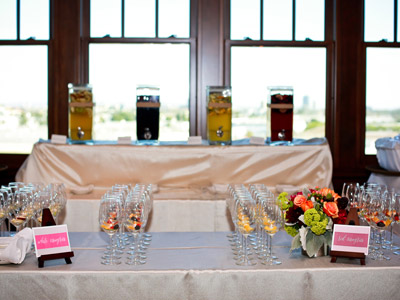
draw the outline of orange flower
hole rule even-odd
[[[330,193],[335,201],[339,198],[341,198],[338,194],[334,192],[334,190],[327,188],[323,188],[319,191],[321,195],[326,196]]]
[[[301,207],[301,208],[304,212],[308,210],[309,209],[313,208],[313,202],[310,200],[306,200],[308,201],[303,202],[300,207]]]
[[[333,218],[337,218],[339,210],[337,204],[334,202],[324,202],[323,206],[323,210],[326,215]]]
[[[301,207],[302,204],[307,201],[307,198],[303,195],[297,195],[294,199],[293,201],[294,205]]]

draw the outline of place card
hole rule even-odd
[[[123,137],[118,137],[117,144],[128,145],[130,145],[132,141],[130,136],[125,136]]]
[[[343,225],[335,224],[334,227],[331,250],[336,251],[348,252],[363,253],[368,256],[369,241],[370,235],[370,226],[365,226]]]
[[[188,144],[191,145],[202,145],[202,137],[200,136],[190,136],[188,139]]]
[[[63,135],[53,134],[51,136],[51,143],[56,144],[66,144],[67,142],[67,136]]]
[[[62,224],[64,225],[52,226],[38,227],[32,228],[36,253],[36,257],[39,257],[43,255],[55,254],[59,253],[70,252],[71,250],[68,233],[67,224]]]
[[[250,137],[250,139],[249,143],[253,145],[265,145],[265,139],[263,137],[259,137],[253,136],[254,137]]]

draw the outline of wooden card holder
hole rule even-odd
[[[70,264],[72,263],[71,259],[74,255],[73,251],[69,251],[71,252],[66,252],[53,254],[43,255],[39,257],[38,258],[38,265],[39,269],[44,267],[44,262],[48,260],[61,259],[65,259],[66,264]],[[56,225],[56,224],[49,208],[44,208],[42,214],[42,226],[52,226]]]
[[[331,260],[331,264],[336,262],[338,257],[342,257],[352,259],[360,259],[360,263],[361,265],[365,265],[365,254],[363,253],[352,252],[336,251],[330,251]],[[359,226],[360,224],[358,214],[358,209],[356,208],[351,208],[348,214],[345,225],[352,225]]]

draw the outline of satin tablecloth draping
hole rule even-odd
[[[339,258],[337,264],[330,263],[330,257],[323,257],[312,259],[301,255],[299,250],[289,255],[290,236],[280,231],[274,238],[274,251],[283,263],[278,266],[266,266],[258,264],[252,267],[241,267],[236,265],[225,232],[203,233],[154,233],[148,254],[147,264],[139,266],[130,266],[123,263],[117,266],[105,266],[100,264],[100,257],[109,238],[103,233],[70,233],[71,245],[75,255],[72,259],[72,264],[68,265],[62,260],[46,261],[44,269],[38,269],[36,257],[31,253],[21,265],[0,265],[0,299],[69,299],[73,300],[108,299],[194,300],[257,299],[335,300],[346,298],[354,300],[377,299],[399,299],[400,265],[400,258],[393,255],[391,261],[373,261],[367,257],[366,266],[361,266],[359,261]]]
[[[332,177],[332,159],[330,149],[326,139],[315,139],[310,141],[304,141],[292,146],[281,146],[251,145],[247,144],[227,146],[197,146],[168,144],[156,146],[140,145],[122,145],[102,143],[91,145],[63,145],[40,142],[35,144],[31,153],[18,172],[15,180],[25,182],[41,182],[46,184],[52,182],[63,182],[69,190],[77,190],[90,186],[94,186],[94,192],[98,191],[103,192],[115,184],[151,183],[157,186],[158,196],[170,199],[212,199],[215,195],[225,191],[228,183],[263,183],[273,189],[291,188],[296,189],[306,186],[330,186]]]

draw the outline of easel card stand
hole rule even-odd
[[[38,265],[39,269],[44,267],[44,262],[48,260],[63,259],[65,259],[66,264],[70,264],[72,263],[71,259],[74,255],[73,251],[68,251],[66,252],[50,254],[45,254],[38,257]],[[44,210],[43,208],[42,219],[42,227],[51,226],[55,226],[56,224],[52,215],[50,209],[46,208]],[[69,246],[69,240],[68,242],[68,248]]]
[[[352,259],[360,259],[360,263],[361,265],[365,265],[365,259],[366,257],[364,253],[355,252],[339,251],[331,250],[330,253],[331,259],[331,263],[335,263],[336,262],[338,257],[340,257]],[[358,226],[360,225],[357,208],[351,208],[348,214],[345,225],[351,225]]]

